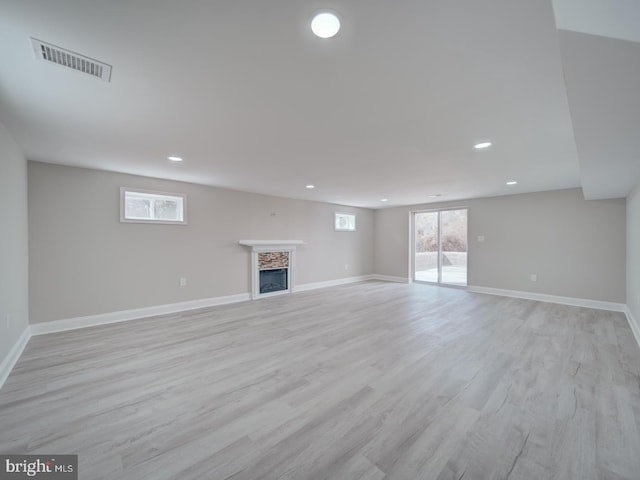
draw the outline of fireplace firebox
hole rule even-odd
[[[260,294],[270,293],[274,292],[283,291],[288,289],[288,268],[277,268],[279,269],[260,270],[259,275],[259,290]]]

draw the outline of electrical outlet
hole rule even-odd
[[[477,237],[477,241],[481,243],[485,242],[485,237],[484,235],[480,235]]]
[[[181,287],[183,287],[187,285],[187,281],[186,277],[182,277],[179,279],[179,283]]]
[[[536,282],[537,280],[537,274],[532,274],[530,275],[530,279],[532,282]]]
[[[10,313],[7,313],[6,316],[6,328],[9,329],[10,329],[11,325],[12,317]]]
[[[344,266],[345,270],[348,270],[348,264],[345,263],[345,268]]]

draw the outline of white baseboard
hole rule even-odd
[[[540,301],[544,302],[604,310],[622,312],[626,312],[626,305],[621,303],[610,302],[559,296],[529,292],[517,291],[477,286],[470,285],[466,288],[470,292],[495,295],[509,297]]]
[[[175,303],[129,310],[106,313],[40,323],[31,324],[31,331],[32,335],[39,335],[58,332],[94,326],[120,322],[155,316],[182,312],[190,310],[251,300],[250,293],[241,294]]]
[[[249,292],[233,295],[169,304],[115,312],[73,318],[33,324],[25,329],[9,353],[0,364],[0,389],[18,360],[32,335],[40,335],[94,326],[133,320],[152,316],[176,313],[191,310],[252,300]],[[626,305],[617,303],[508,290],[474,286],[468,286],[468,291],[473,292],[541,301],[576,306],[614,311],[624,312],[627,318],[637,342],[640,346],[640,325]],[[409,278],[374,274],[299,285],[294,288],[296,292],[305,291],[371,280],[376,280],[401,283],[409,283]]]
[[[30,326],[27,326],[5,358],[0,365],[0,389],[3,386],[13,368],[19,359],[31,336]]]
[[[40,335],[120,322],[160,315],[171,314],[191,310],[251,300],[251,293],[244,293],[234,295],[161,305],[121,311],[58,320],[31,324],[31,335]],[[373,279],[374,275],[365,275],[328,281],[305,284],[295,286],[294,292],[304,291],[365,281]]]
[[[371,280],[375,277],[372,275],[361,275],[363,276],[358,276],[326,281],[303,284],[294,286],[294,292],[300,292],[335,286],[348,284],[361,282]]]
[[[640,346],[640,324],[634,316],[628,306],[626,306],[625,311],[626,316],[631,329],[633,333],[638,346]]]
[[[409,283],[409,278],[405,277],[392,276],[379,274],[374,274],[373,276],[372,274],[372,279],[377,280],[390,282],[401,283]]]

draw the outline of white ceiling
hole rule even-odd
[[[560,43],[565,63],[565,74],[570,108],[573,120],[574,134],[581,164],[581,181],[585,197],[589,199],[609,198],[626,195],[637,183],[640,176],[640,143],[638,137],[640,133],[640,44],[626,41],[574,32],[560,31]]]
[[[559,36],[559,43],[564,65],[565,78],[576,143],[579,156],[583,191],[587,199],[613,198],[626,196],[640,179],[640,143],[637,138],[640,130],[640,0],[553,0]]]
[[[636,0],[553,0],[553,5],[557,28],[559,29],[631,41],[640,42],[640,1]]]
[[[601,108],[590,100],[600,81],[617,82],[617,70],[584,85],[582,76],[590,72],[590,41],[582,42],[585,33],[557,32],[551,1],[347,0],[235,0],[201,1],[139,0],[0,0],[0,118],[14,135],[28,159],[174,179],[255,192],[374,208],[434,201],[429,195],[442,194],[437,201],[584,186],[587,198],[626,196],[640,161],[638,147],[629,141],[638,124],[636,84],[607,86],[617,101],[606,114],[607,134],[591,142],[599,123],[588,120]],[[30,36],[114,65],[111,84],[34,59],[30,43]],[[313,12],[326,7],[338,11],[344,27],[335,38],[324,40],[313,37],[308,26]],[[626,65],[640,44],[626,42],[628,49],[606,67],[639,73]],[[556,0],[553,7],[569,20],[572,0]],[[487,151],[474,151],[473,144],[488,139],[495,144]],[[617,117],[617,105],[626,105],[627,94],[633,97],[624,116]],[[184,157],[184,163],[174,165],[165,158],[175,153]],[[616,126],[624,122],[631,135],[616,135]],[[602,169],[613,172],[603,186],[598,180]],[[604,51],[598,61],[610,61],[610,55]],[[509,188],[504,182],[514,179],[520,183]],[[317,186],[313,191],[304,188],[309,182]],[[638,22],[625,30],[636,32]]]

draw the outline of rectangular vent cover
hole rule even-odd
[[[112,66],[107,64],[39,40],[31,37],[33,49],[37,59],[47,61],[100,79],[107,82],[110,82]]]

